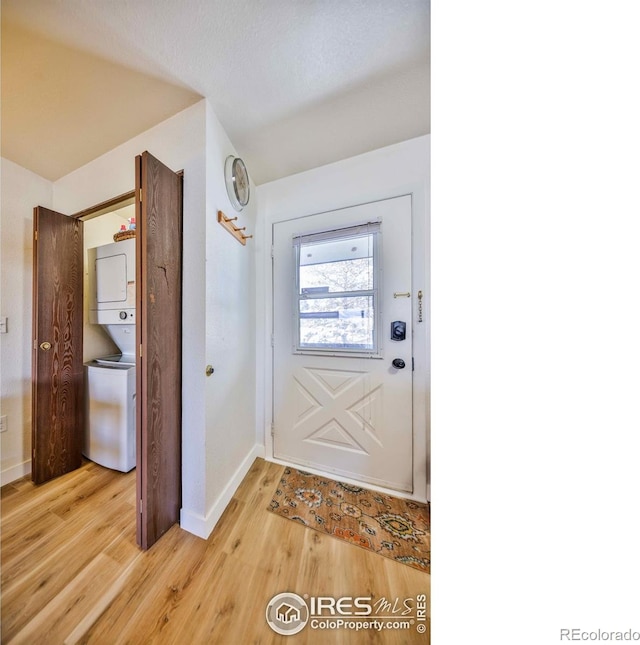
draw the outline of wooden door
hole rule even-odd
[[[139,509],[137,527],[138,545],[147,550],[178,520],[181,504],[181,418],[182,272],[182,178],[146,152],[136,158],[137,277],[137,340],[139,348],[136,373],[138,398],[136,411],[137,443],[137,488]]]
[[[33,318],[32,369],[32,479],[38,485],[80,467],[84,427],[83,309],[83,229],[81,221],[42,207],[35,207],[34,212]]]

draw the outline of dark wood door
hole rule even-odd
[[[139,349],[137,361],[137,484],[139,508],[137,530],[138,545],[147,550],[178,520],[181,504],[181,427],[182,265],[182,178],[146,152],[136,158],[137,277],[138,318],[137,337]]]
[[[81,221],[42,207],[35,207],[34,212],[32,394],[32,480],[39,484],[76,469],[81,465],[81,455],[84,432],[83,308],[83,229]]]

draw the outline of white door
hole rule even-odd
[[[412,492],[412,361],[411,260],[411,196],[404,196],[274,224],[274,456],[287,461],[401,491]]]

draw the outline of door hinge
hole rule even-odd
[[[275,427],[273,421],[271,424],[271,436],[273,437],[275,433]]]
[[[38,232],[36,229],[34,232],[34,238],[36,242],[38,239]]]
[[[413,356],[412,359],[412,371],[415,371],[415,360]]]
[[[142,202],[143,198],[143,196],[142,189],[139,189],[139,201]]]
[[[274,334],[271,334],[271,347],[274,347]]]
[[[274,247],[272,244],[271,249],[271,257],[273,260],[274,256]]]
[[[142,514],[143,510],[143,501],[141,498],[139,501],[139,513]]]
[[[139,349],[139,355],[141,359],[143,355],[143,348],[142,344],[140,344]]]

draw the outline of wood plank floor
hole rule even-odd
[[[410,630],[364,631],[305,629],[295,636],[279,636],[266,624],[265,611],[269,600],[278,593],[289,591],[308,596],[369,596],[375,599],[402,599],[430,593],[430,575],[269,513],[266,509],[284,468],[257,458],[208,541],[196,537],[175,526],[148,552],[139,551],[135,539],[135,472],[120,474],[87,461],[81,469],[36,488],[27,478],[2,487],[2,552],[1,627],[2,643],[57,644],[90,643],[109,645],[162,643],[233,645],[282,643],[299,644],[429,643],[430,620],[425,634],[419,634],[413,624]]]

